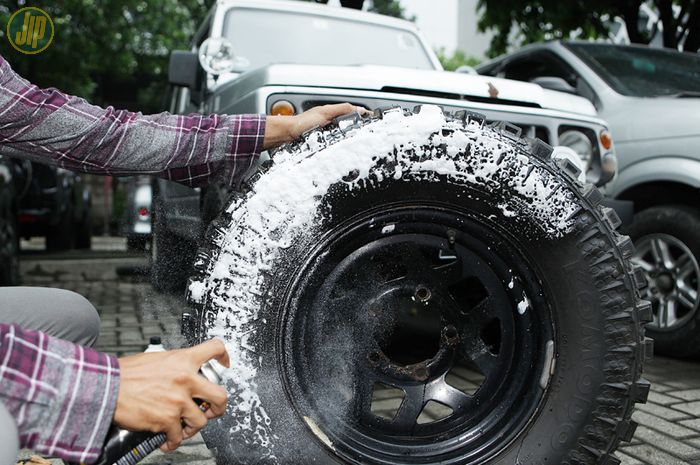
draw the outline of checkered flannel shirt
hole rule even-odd
[[[82,99],[64,94],[55,89],[40,89],[18,76],[0,55],[0,154],[56,165],[71,170],[107,175],[151,174],[192,186],[204,184],[219,173],[231,186],[248,169],[262,150],[265,128],[265,117],[260,115],[196,115],[182,116],[165,113],[149,115],[94,106]],[[18,327],[0,324],[0,400],[16,418],[22,446],[73,462],[91,463],[97,459],[115,408],[119,382],[119,368],[116,358]]]
[[[0,55],[0,155],[13,156],[56,165],[75,171],[107,175],[150,174],[191,186],[200,186],[219,174],[230,185],[235,185],[256,159],[262,149],[265,130],[265,115],[174,115],[167,113],[149,115],[91,105],[83,99],[65,94],[55,89],[40,89],[18,76]]]
[[[92,463],[98,458],[114,412],[119,386],[119,366],[115,357],[48,336],[41,332],[25,330],[16,325],[0,324],[0,400],[14,417],[20,435],[19,439],[21,445],[39,452],[77,463]]]

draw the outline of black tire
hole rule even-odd
[[[86,206],[87,211],[84,214],[84,218],[80,222],[75,225],[76,236],[75,241],[75,245],[77,249],[90,250],[92,243],[92,224],[91,205]]]
[[[648,270],[646,274],[649,284],[645,297],[651,301],[655,320],[647,326],[648,335],[654,339],[657,352],[670,356],[696,358],[700,357],[700,314],[698,307],[700,288],[700,271],[698,265],[700,261],[700,212],[692,208],[681,206],[664,205],[647,209],[636,214],[628,232],[637,247],[636,260]],[[672,263],[665,265],[661,255],[669,252]],[[668,314],[671,304],[674,316]],[[663,243],[664,251],[658,252]]]
[[[253,180],[251,190],[234,201],[210,229],[196,261],[188,296],[196,311],[182,321],[192,344],[216,336],[226,338],[233,367],[228,385],[232,401],[226,416],[205,430],[205,441],[216,451],[219,463],[477,464],[619,464],[613,453],[621,440],[631,440],[636,425],[630,418],[635,402],[645,402],[650,384],[640,379],[644,360],[651,355],[651,341],[644,337],[643,323],[650,318],[650,306],[639,299],[638,288],[643,279],[631,266],[632,242],[615,231],[620,222],[612,210],[600,206],[601,195],[593,186],[575,182],[576,169],[550,161],[551,148],[538,141],[524,142],[509,126],[483,127],[483,116],[459,114],[446,119],[433,107],[422,107],[419,119],[403,110],[379,111],[371,118],[343,120],[277,153],[273,167]],[[379,382],[403,392],[404,402],[385,420],[374,409]],[[425,425],[419,423],[430,399],[451,408]],[[469,392],[449,375],[481,372],[480,385]],[[285,181],[296,183],[275,199],[279,204],[262,201]],[[301,211],[302,199],[317,199],[309,211]]]
[[[63,251],[72,249],[75,245],[76,235],[75,237],[74,223],[72,219],[72,209],[70,209],[64,213],[59,220],[58,225],[49,229],[46,236],[46,249],[51,252]]]
[[[20,284],[19,247],[19,239],[17,233],[17,225],[13,220],[0,218],[0,286],[14,286]]]
[[[188,277],[191,272],[196,249],[196,245],[187,240],[180,237],[168,230],[162,220],[164,215],[160,214],[163,208],[161,202],[156,199],[154,214],[151,253],[151,284],[157,291],[167,293],[180,293],[184,291]]]

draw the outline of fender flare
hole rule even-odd
[[[673,156],[664,156],[656,158],[649,159],[630,165],[618,174],[615,180],[607,191],[609,195],[615,198],[624,192],[638,185],[653,182],[673,182],[700,189],[700,160],[685,157]]]

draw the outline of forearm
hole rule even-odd
[[[152,174],[193,186],[205,183],[216,173],[226,177],[227,182],[232,182],[250,167],[262,149],[266,117],[257,115],[192,115],[184,116],[165,113],[149,115],[94,106],[77,97],[66,95],[55,89],[39,89],[15,74],[4,59],[0,56],[0,154],[25,158],[77,171],[109,175]]]
[[[275,147],[293,140],[295,136],[293,132],[296,118],[287,116],[268,116],[266,120],[266,127],[264,139],[263,148],[267,149]]]
[[[21,445],[41,453],[57,456],[71,462],[90,463],[97,459],[113,416],[119,389],[119,367],[116,358],[57,339],[40,332],[24,330],[15,325],[0,324],[0,400],[15,418],[20,435]]]

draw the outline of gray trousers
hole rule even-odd
[[[97,312],[92,304],[79,294],[61,289],[26,287],[0,287],[0,323],[14,323],[26,329],[42,331],[50,335],[82,345],[93,346],[99,334],[100,321]],[[11,465],[16,463],[19,444],[17,428],[11,415],[0,401],[0,465]]]

